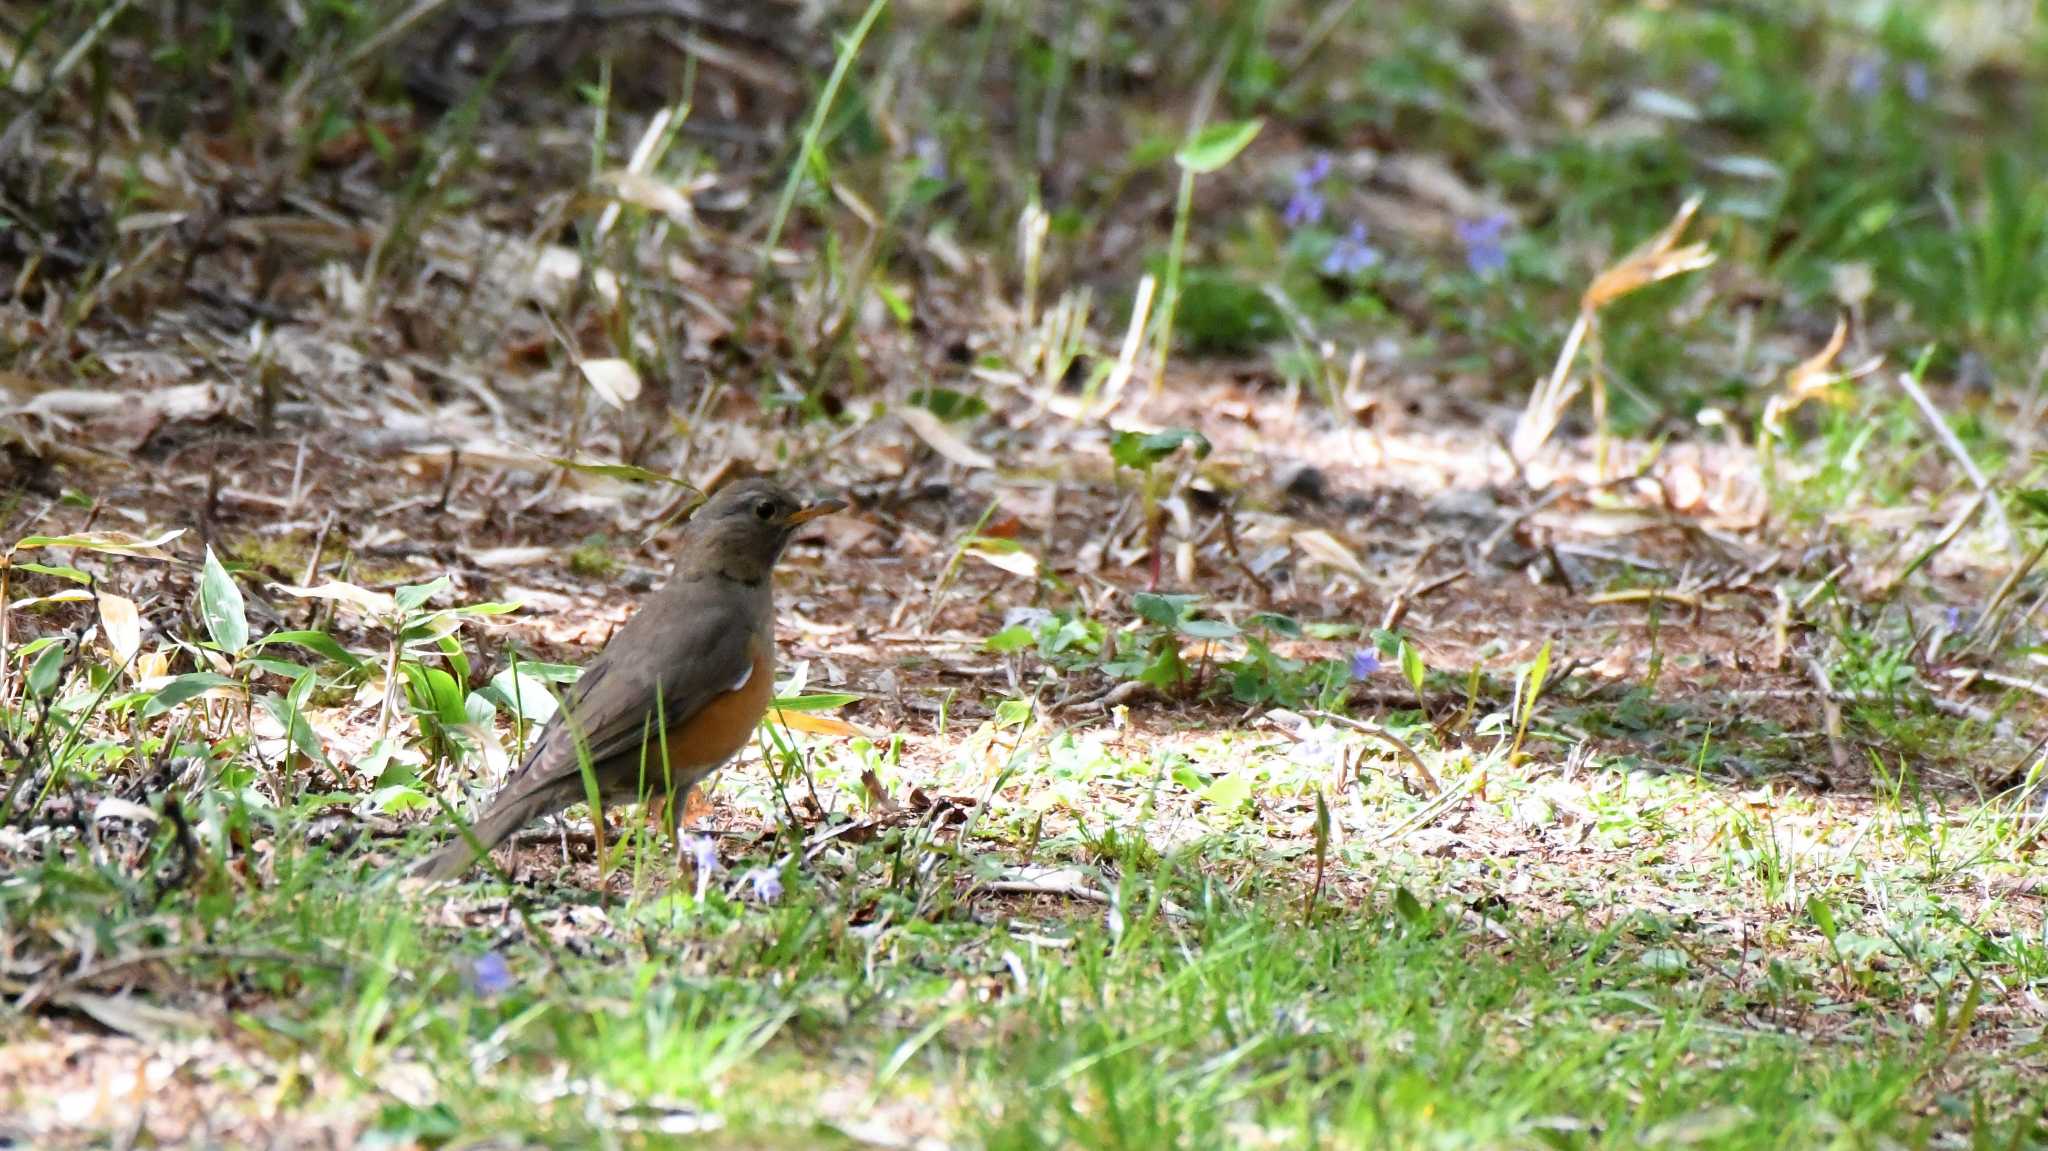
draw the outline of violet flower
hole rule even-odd
[[[914,144],[914,153],[920,164],[920,177],[944,183],[949,177],[943,146],[935,136],[923,135],[917,138]]]
[[[779,901],[783,894],[783,886],[779,873],[773,870],[764,868],[756,868],[745,875],[744,880],[753,898],[762,903],[774,903]]]
[[[1293,176],[1294,189],[1283,210],[1283,223],[1291,229],[1320,223],[1325,213],[1325,200],[1318,187],[1331,171],[1331,161],[1327,154],[1317,153],[1306,167]]]
[[[1464,247],[1468,268],[1476,275],[1486,277],[1502,270],[1508,264],[1503,240],[1510,220],[1505,214],[1495,213],[1480,219],[1458,222],[1455,228],[1457,238]]]
[[[1377,265],[1381,259],[1379,251],[1369,245],[1367,229],[1363,223],[1354,223],[1348,234],[1333,245],[1320,264],[1320,269],[1325,275],[1333,277],[1351,277],[1359,275]]]
[[[698,835],[685,836],[684,847],[689,852],[696,871],[701,875],[707,875],[719,869],[720,864],[715,841],[710,837]]]
[[[1909,61],[1903,67],[1901,73],[1901,82],[1904,93],[1914,104],[1924,104],[1928,101],[1931,91],[1931,79],[1928,66],[1922,61]]]
[[[497,950],[491,950],[470,961],[465,972],[466,981],[474,994],[486,998],[494,998],[512,989],[515,983],[505,959]]]

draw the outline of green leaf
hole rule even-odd
[[[1302,625],[1290,616],[1269,612],[1258,612],[1247,617],[1244,624],[1247,629],[1258,628],[1274,634],[1290,638],[1300,638],[1304,634]]]
[[[92,581],[92,577],[77,568],[64,565],[51,565],[24,562],[11,565],[14,570],[47,575],[88,586]]]
[[[1177,631],[1184,636],[1197,639],[1216,640],[1235,638],[1239,633],[1239,629],[1228,621],[1197,619],[1181,621],[1177,626]]]
[[[1134,677],[1138,680],[1152,685],[1167,693],[1175,692],[1188,680],[1188,670],[1176,644],[1169,642],[1160,645],[1158,650]]]
[[[1403,675],[1413,690],[1418,693],[1422,691],[1426,672],[1426,668],[1418,650],[1403,638],[1398,645],[1398,660]]]
[[[1832,906],[1827,900],[1817,895],[1809,896],[1806,905],[1807,913],[1825,938],[1832,943],[1836,939],[1838,927]]]
[[[439,641],[460,629],[461,619],[451,610],[437,610],[417,616],[400,632],[399,638],[401,645],[410,648],[438,645]]]
[[[1428,911],[1415,895],[1404,886],[1396,887],[1394,898],[1395,908],[1400,917],[1413,925],[1421,926],[1428,921]]]
[[[1546,641],[1536,657],[1530,670],[1528,691],[1523,695],[1523,712],[1519,719],[1522,724],[1527,724],[1540,698],[1546,683],[1551,661],[1552,645],[1550,641]]]
[[[986,401],[980,396],[948,388],[935,387],[912,390],[908,398],[912,404],[928,409],[943,420],[954,421],[974,419],[987,414],[990,409]]]
[[[413,707],[420,714],[432,717],[444,725],[457,725],[467,722],[467,713],[464,704],[464,693],[455,679],[445,671],[406,660],[401,665]]]
[[[471,665],[457,637],[452,635],[443,636],[439,641],[439,646],[447,662],[449,671],[460,682],[467,683],[472,675]]]
[[[775,698],[771,706],[779,710],[804,712],[832,710],[857,701],[863,697],[850,693],[815,693],[805,695]]]
[[[300,647],[354,669],[362,666],[363,661],[345,648],[331,636],[324,632],[308,630],[292,630],[272,633],[254,641],[253,647],[261,647],[273,644],[287,644]]]
[[[1234,811],[1242,807],[1252,794],[1252,784],[1249,772],[1239,771],[1225,774],[1217,778],[1201,791],[1200,798],[1210,804],[1228,811]]]
[[[216,676],[211,672],[191,672],[159,688],[141,710],[142,719],[154,719],[186,701],[217,688],[240,688],[241,684],[224,676]]]
[[[48,698],[57,687],[61,671],[65,663],[68,650],[62,642],[54,642],[47,645],[32,665],[27,677],[27,688],[34,698]]]
[[[303,714],[284,697],[265,694],[259,701],[268,713],[286,730],[290,742],[294,749],[307,758],[324,766],[327,761],[318,739]]]
[[[295,681],[311,669],[292,661],[258,656],[250,656],[239,661],[239,666],[263,671],[283,676]]]
[[[133,556],[143,558],[169,558],[161,549],[162,545],[184,534],[184,529],[173,529],[156,537],[148,539],[117,531],[86,532],[59,536],[29,536],[17,541],[12,550],[16,551],[49,548],[75,548],[107,554]]]
[[[1183,168],[1193,173],[1204,174],[1215,172],[1229,163],[1257,136],[1263,126],[1263,120],[1254,119],[1211,125],[1201,130],[1175,153],[1175,160]]]
[[[455,607],[451,609],[456,615],[494,616],[506,614],[520,610],[524,605],[523,601],[497,602],[493,600]]]
[[[627,464],[580,461],[561,457],[543,456],[548,462],[575,472],[643,482],[661,483],[696,490],[695,486],[685,480],[666,474]]]
[[[1117,465],[1147,472],[1156,464],[1174,453],[1184,444],[1188,444],[1197,459],[1206,458],[1212,446],[1209,440],[1199,432],[1185,428],[1174,428],[1155,433],[1119,432],[1112,438],[1111,455]]]
[[[572,683],[579,679],[583,673],[583,668],[577,665],[520,659],[515,662],[519,674],[533,677],[544,682],[559,683]]]
[[[217,647],[228,653],[240,653],[248,644],[248,632],[244,600],[239,587],[219,561],[212,549],[207,547],[200,586],[201,613],[209,635]]]
[[[989,637],[984,643],[984,649],[994,653],[1006,654],[1026,649],[1034,644],[1036,637],[1031,630],[1020,625],[1005,628]]]
[[[2013,501],[2022,509],[2043,520],[2048,520],[2048,489],[2023,489],[2012,492]]]
[[[1186,594],[1175,595],[1152,593],[1138,593],[1133,598],[1133,608],[1142,619],[1159,627],[1170,628],[1178,626],[1191,607],[1198,602],[1200,597]]]
[[[513,667],[502,668],[481,691],[519,718],[530,722],[543,723],[552,718],[558,709],[556,698],[545,678],[533,674],[533,664],[520,663],[515,671]]]
[[[410,612],[422,606],[436,595],[452,586],[451,581],[444,576],[425,584],[400,586],[394,593],[394,600],[397,610],[401,612]]]

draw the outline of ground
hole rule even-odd
[[[2040,62],[1977,7],[1603,12],[1591,6],[1078,5],[1071,25],[1026,5],[760,7],[750,16],[448,3],[212,14],[79,3],[44,22],[0,7],[14,83],[0,163],[4,297],[0,843],[0,1138],[31,1146],[2047,1146],[2048,884],[2043,884],[2041,319],[2048,291]],[[566,683],[662,578],[695,493],[748,468],[852,505],[801,533],[778,571],[779,707],[671,841],[631,808],[537,824],[461,885],[426,888],[403,869],[493,792]]]

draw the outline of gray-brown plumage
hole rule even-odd
[[[667,795],[672,828],[692,787],[746,745],[772,697],[774,670],[772,569],[799,524],[845,506],[837,500],[805,506],[773,480],[739,480],[716,491],[685,525],[671,578],[615,635],[586,669],[521,766],[470,829],[477,842],[488,851],[524,825],[587,799],[581,766],[586,753],[606,803]],[[468,838],[458,838],[415,865],[412,875],[433,880],[453,879],[468,870],[478,857]]]

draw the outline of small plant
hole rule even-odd
[[[1163,524],[1160,502],[1169,490],[1169,481],[1161,475],[1160,466],[1186,446],[1196,460],[1204,459],[1211,450],[1210,441],[1199,432],[1183,427],[1154,433],[1118,432],[1111,441],[1111,456],[1117,466],[1137,471],[1140,476],[1140,496],[1148,558],[1148,588],[1156,588],[1159,581],[1162,558],[1159,545]]]

